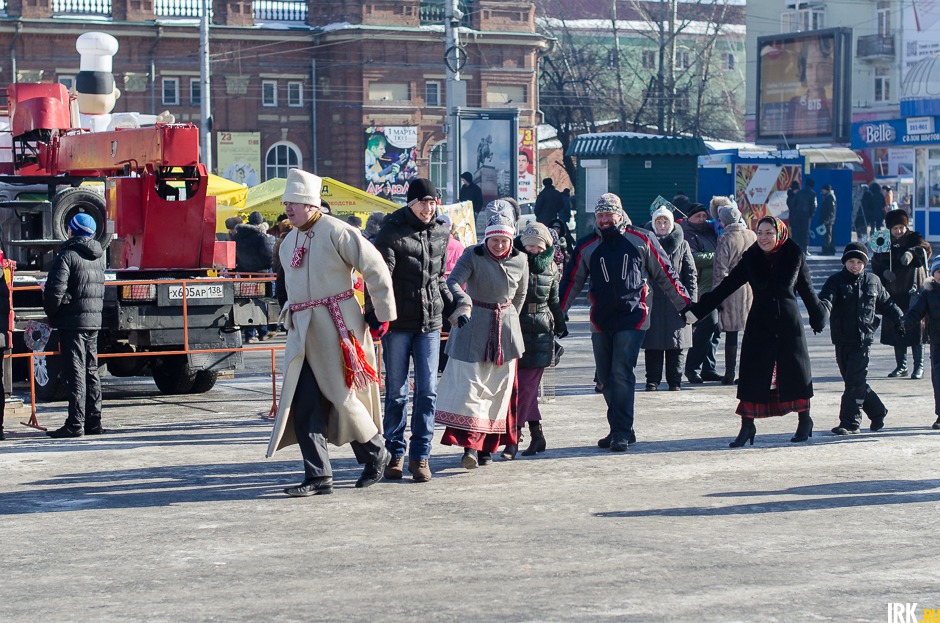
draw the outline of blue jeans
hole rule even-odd
[[[598,382],[603,383],[603,395],[608,406],[607,415],[611,435],[631,441],[635,438],[633,427],[634,420],[635,372],[638,356],[645,332],[641,330],[625,330],[614,333],[591,333]]]
[[[409,456],[413,460],[429,459],[434,430],[438,363],[440,346],[440,331],[425,333],[392,331],[385,335],[382,340],[386,387],[385,410],[383,422],[387,448],[394,458],[403,457],[407,446],[403,435],[407,424],[407,402],[409,391],[409,362],[414,361],[414,396],[412,408],[410,448]]]

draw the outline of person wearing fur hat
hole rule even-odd
[[[364,236],[371,242],[374,241],[381,227],[386,216],[386,213],[381,211],[372,211],[366,221]]]
[[[921,325],[922,322],[926,322],[930,346],[932,388],[934,392],[936,421],[932,425],[932,429],[940,431],[940,255],[931,259],[930,268],[930,278],[925,282],[923,287],[912,297],[910,308],[903,320],[904,326],[910,330]]]
[[[727,202],[718,209],[719,219],[723,225],[723,230],[718,240],[713,269],[713,288],[717,288],[737,264],[746,250],[756,242],[756,235],[742,220],[740,211],[729,198]],[[738,334],[745,329],[746,320],[753,300],[753,293],[750,285],[746,284],[725,299],[718,312],[718,327],[725,335],[725,372],[721,382],[725,385],[734,385],[738,351]]]
[[[507,445],[502,455],[505,459],[513,459],[523,438],[523,426],[528,426],[531,438],[528,448],[522,452],[522,456],[531,456],[545,451],[547,445],[541,425],[542,416],[538,406],[538,390],[545,368],[551,364],[555,356],[555,345],[554,336],[567,336],[567,327],[560,305],[558,291],[560,275],[554,261],[554,246],[550,230],[542,224],[535,222],[526,227],[515,241],[515,249],[524,251],[528,262],[528,281],[526,297],[519,318],[524,345],[524,352],[518,363],[517,443]]]
[[[644,337],[643,345],[646,371],[646,391],[656,391],[663,378],[664,363],[666,383],[671,391],[680,390],[683,370],[684,351],[691,343],[692,331],[683,318],[673,307],[661,289],[654,288],[649,305],[650,325]],[[683,229],[675,224],[672,210],[665,206],[661,206],[651,213],[651,220],[645,228],[654,232],[691,300],[695,300],[697,295],[697,278],[694,261],[689,245],[684,239]]]
[[[604,193],[595,204],[595,230],[577,242],[560,284],[562,310],[567,313],[590,277],[592,341],[598,383],[606,402],[609,433],[598,441],[598,446],[622,453],[636,440],[634,429],[635,368],[645,332],[650,324],[647,302],[650,280],[664,292],[669,302],[680,312],[688,309],[691,299],[662,247],[653,235],[646,230],[633,227],[617,194]]]
[[[858,434],[861,421],[861,410],[870,418],[870,430],[874,432],[882,430],[888,410],[873,389],[867,383],[870,349],[879,322],[876,314],[880,314],[893,323],[898,331],[903,334],[902,312],[894,303],[876,275],[865,271],[869,258],[867,247],[857,242],[846,245],[842,258],[844,268],[827,278],[818,298],[830,315],[830,332],[839,368],[845,387],[841,401],[838,425],[831,431],[837,435]]]
[[[43,307],[50,325],[58,330],[62,369],[61,376],[66,386],[69,404],[67,417],[64,426],[46,433],[52,438],[68,438],[102,433],[101,391],[97,359],[97,341],[102,322],[106,262],[103,249],[95,237],[97,226],[94,217],[80,212],[72,218],[69,224],[70,238],[62,244],[49,272],[43,291]]]
[[[912,294],[922,287],[927,277],[928,258],[932,255],[932,248],[919,233],[910,229],[908,213],[901,209],[889,211],[885,216],[885,224],[890,230],[890,251],[876,253],[872,256],[871,267],[902,312],[908,311]],[[891,378],[907,376],[909,372],[907,362],[907,349],[911,349],[913,357],[913,369],[910,373],[911,379],[920,379],[923,375],[923,344],[927,335],[919,324],[903,335],[899,335],[892,323],[882,323],[880,342],[895,347],[896,368],[887,375]]]
[[[428,482],[432,476],[429,461],[434,431],[438,364],[443,317],[452,310],[454,303],[445,278],[450,229],[437,213],[438,199],[436,188],[428,178],[416,178],[409,186],[406,206],[392,213],[382,226],[374,242],[392,277],[397,319],[390,323],[387,334],[382,340],[386,382],[384,422],[387,449],[393,455],[384,477],[394,480],[402,479],[406,450],[408,455],[408,469],[416,483]],[[366,319],[373,329],[378,329],[381,323],[367,303]],[[409,401],[409,368],[414,365],[414,398]],[[410,443],[405,440],[409,404],[412,405]]]
[[[397,317],[391,275],[379,252],[347,224],[336,218],[324,218],[320,211],[322,178],[299,169],[290,169],[283,198],[286,213],[293,227],[279,249],[287,297],[279,320],[288,331],[284,355],[284,376],[278,409],[266,455],[295,443],[299,444],[304,464],[304,482],[284,490],[292,498],[333,493],[333,481],[327,443],[338,445],[350,444],[359,463],[365,466],[355,487],[368,487],[380,481],[392,455],[385,449],[373,341],[360,304],[354,296],[354,271],[360,272],[367,287],[375,318],[385,325]]]
[[[517,363],[525,349],[518,317],[526,297],[528,282],[528,262],[525,254],[512,246],[515,230],[511,220],[497,216],[487,225],[483,243],[466,249],[446,281],[456,302],[456,308],[449,318],[452,326],[445,350],[448,360],[441,379],[435,419],[446,426],[441,443],[465,448],[461,464],[466,470],[489,464],[498,447],[517,443],[515,410],[510,403],[515,398]]]
[[[698,296],[710,292],[713,286],[713,271],[717,241],[717,233],[713,222],[708,219],[708,208],[700,203],[692,203],[686,210],[687,217],[682,222],[683,232],[692,252],[696,264]],[[693,328],[692,343],[685,362],[685,373],[689,383],[698,384],[707,381],[719,381],[723,379],[717,372],[716,354],[721,334],[718,324],[718,312],[713,312],[699,319]]]

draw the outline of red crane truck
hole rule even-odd
[[[99,353],[147,353],[142,356],[103,359],[111,376],[151,375],[162,392],[172,394],[208,392],[221,372],[242,367],[241,351],[183,353],[187,334],[189,350],[240,349],[242,326],[269,324],[267,301],[271,286],[269,281],[220,278],[218,274],[234,268],[234,242],[217,240],[215,199],[206,195],[208,179],[205,165],[199,162],[198,128],[190,124],[167,124],[94,133],[77,129],[68,91],[60,84],[15,84],[8,87],[9,154],[0,155],[0,183],[48,189],[49,201],[0,201],[0,207],[15,211],[21,220],[38,211],[44,220],[42,240],[15,240],[6,235],[8,244],[38,248],[40,253],[51,251],[67,236],[67,224],[78,211],[93,215],[98,226],[96,238],[109,249],[112,287],[107,287],[102,329],[99,333]],[[38,398],[55,399],[64,396],[55,357],[33,357]],[[14,292],[15,326],[22,331],[30,320],[43,320],[39,290]],[[13,286],[42,282],[43,274],[18,272]],[[104,181],[104,195],[81,185],[90,181]],[[184,331],[182,280],[186,280],[187,324]],[[56,336],[53,330],[44,350],[56,350]],[[37,336],[26,335],[26,341],[35,345]]]

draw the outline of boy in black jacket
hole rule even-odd
[[[845,384],[840,407],[839,425],[831,430],[836,435],[858,434],[861,421],[860,409],[865,411],[871,421],[870,430],[876,432],[883,428],[887,410],[882,401],[867,383],[870,346],[879,323],[876,313],[886,316],[898,324],[899,333],[904,331],[901,321],[902,312],[893,302],[877,276],[864,270],[869,258],[864,245],[857,243],[847,245],[842,257],[844,269],[830,276],[822,288],[819,299],[830,313],[830,331],[840,372]]]
[[[938,417],[931,427],[936,430],[940,430],[940,255],[933,258],[930,264],[931,278],[925,282],[923,287],[912,297],[909,311],[903,320],[905,328],[911,327],[915,322],[919,322],[926,317],[930,345],[931,367],[931,377],[935,402],[935,413]]]

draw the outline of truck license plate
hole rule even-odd
[[[203,285],[186,285],[186,294],[187,300],[198,299],[222,299],[224,294],[222,284],[207,284]],[[183,290],[182,285],[173,285],[169,287],[169,299],[174,300],[181,300],[183,297]]]

